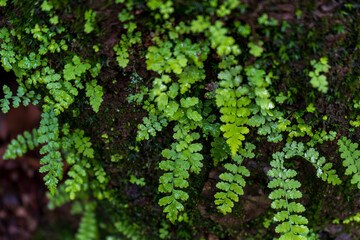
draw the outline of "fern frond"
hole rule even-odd
[[[319,153],[316,149],[312,148],[309,148],[305,153],[305,146],[302,142],[298,143],[294,140],[291,144],[287,143],[283,150],[286,153],[285,158],[289,159],[295,156],[299,156],[302,157],[308,161],[316,168],[316,172],[317,176],[318,177],[325,181],[334,185],[338,185],[342,182],[336,173],[336,172],[332,167],[332,163],[326,163],[326,161],[325,157],[319,157]]]
[[[78,154],[82,154],[84,158],[85,157],[90,158],[94,158],[94,149],[90,146],[92,146],[92,143],[90,141],[90,137],[85,137],[84,135],[84,131],[82,130],[76,129],[73,134],[72,137],[74,148],[77,152]]]
[[[170,146],[173,148],[163,150],[162,154],[167,160],[160,162],[160,168],[166,172],[160,178],[159,191],[163,193],[170,193],[170,195],[162,198],[158,201],[161,206],[166,206],[164,210],[167,214],[167,218],[174,223],[178,216],[179,212],[184,210],[184,205],[179,201],[185,201],[189,198],[189,194],[180,189],[187,188],[189,184],[187,180],[189,177],[189,170],[192,172],[199,173],[201,169],[203,156],[198,152],[202,150],[202,144],[193,142],[201,137],[198,133],[190,133],[188,127],[181,125],[176,125],[174,129],[175,133],[173,137],[179,141],[174,143]]]
[[[83,215],[81,219],[81,220],[76,237],[77,240],[87,240],[98,239],[98,232],[96,218],[95,210],[95,206],[91,203],[86,203]]]
[[[82,190],[85,190],[83,186],[87,186],[87,172],[84,167],[85,164],[86,166],[86,161],[84,160],[78,162],[72,166],[67,175],[71,177],[65,181],[66,188],[65,191],[69,193],[69,199],[74,200],[76,196],[76,193]]]
[[[175,189],[176,188],[186,188],[189,184],[187,180],[189,177],[188,168],[189,170],[190,164],[185,160],[181,159],[174,149],[177,144],[172,144],[173,149],[171,150],[167,149],[163,150],[162,155],[169,160],[160,162],[160,168],[168,172],[162,175],[159,180],[160,180],[159,191],[165,193],[170,193],[171,195],[164,197],[159,200],[159,206],[166,206],[164,210],[167,214],[167,218],[174,223],[177,218],[178,212],[184,210],[184,206],[180,202],[180,200],[185,201],[189,198],[188,194],[184,191]]]
[[[98,85],[96,80],[92,80],[91,82],[86,83],[86,95],[89,99],[90,100],[90,104],[94,112],[98,112],[101,104],[103,100],[102,98],[103,94],[103,90],[102,86]]]
[[[16,157],[20,157],[24,155],[28,150],[33,150],[36,146],[37,148],[39,144],[37,140],[38,136],[37,135],[37,130],[33,128],[32,134],[27,131],[25,131],[22,135],[18,135],[16,140],[14,138],[8,146],[3,156],[3,159],[15,159]]]
[[[91,161],[91,165],[90,172],[88,169],[87,172],[88,176],[95,176],[95,178],[92,178],[90,184],[89,182],[89,186],[92,190],[94,198],[95,197],[99,200],[110,197],[110,193],[108,190],[108,183],[110,180],[110,178],[107,173],[101,165],[102,164],[98,161],[94,160]],[[86,189],[87,185],[88,184],[84,184],[84,189]]]
[[[160,131],[165,127],[166,127],[168,123],[166,119],[162,115],[158,116],[153,113],[149,113],[149,116],[143,118],[143,124],[139,124],[138,126],[138,130],[136,139],[137,141],[148,140],[150,136],[156,136],[156,132]]]
[[[141,235],[141,230],[140,226],[135,223],[130,223],[129,221],[125,220],[123,221],[119,221],[114,224],[117,230],[128,239],[135,240],[140,240],[145,239],[147,238]]]
[[[49,189],[52,194],[54,194],[59,178],[62,178],[63,171],[62,168],[63,164],[61,154],[59,150],[60,149],[59,136],[59,126],[57,117],[56,117],[54,112],[51,108],[49,111],[45,112],[41,115],[42,117],[38,131],[39,136],[38,141],[41,145],[46,143],[40,150],[40,154],[46,155],[39,161],[43,166],[38,170],[42,173],[48,172],[47,173],[44,178],[45,182]]]
[[[21,103],[25,106],[27,106],[31,103],[35,105],[39,102],[40,98],[40,95],[35,93],[32,89],[32,91],[28,91],[28,89],[22,84],[18,87],[17,92],[14,96],[11,90],[7,85],[3,85],[3,89],[4,97],[3,99],[0,99],[0,104],[1,110],[3,113],[7,113],[10,109],[12,103],[12,107],[16,108],[20,106],[20,102]]]
[[[304,158],[311,162],[316,169],[317,178],[318,177],[322,179],[322,180],[332,184],[333,185],[338,185],[342,182],[336,173],[336,169],[332,169],[332,163],[326,163],[326,161],[325,157],[319,157],[319,152],[314,149],[315,148],[309,148],[304,154]]]
[[[284,168],[284,162],[285,154],[282,152],[273,153],[273,159],[270,164],[272,168],[268,173],[269,176],[273,178],[268,185],[268,187],[274,189],[270,194],[269,197],[272,201],[271,207],[279,212],[274,215],[274,220],[279,223],[275,230],[276,232],[281,234],[280,240],[292,239],[295,240],[306,240],[305,234],[309,231],[306,225],[309,222],[306,218],[298,214],[304,212],[306,208],[301,204],[294,201],[302,197],[302,193],[298,190],[301,185],[299,181],[293,179],[297,174],[295,170]]]
[[[342,221],[344,224],[348,224],[352,222],[355,222],[359,223],[360,221],[360,212],[359,212],[354,215],[349,217]]]
[[[64,135],[61,139],[61,145],[67,164],[72,165],[68,173],[66,174],[70,177],[65,181],[66,188],[66,192],[68,192],[71,200],[75,199],[77,193],[83,191],[87,190],[89,186],[89,181],[88,176],[95,175],[103,182],[105,178],[104,176],[104,172],[99,170],[97,165],[94,166],[92,159],[94,158],[94,149],[92,148],[92,144],[89,137],[85,137],[83,130],[76,129],[71,133],[67,125],[64,125],[62,131]],[[95,170],[95,174],[90,174],[91,170]]]
[[[246,183],[244,177],[250,176],[250,173],[247,168],[241,165],[245,157],[246,158],[253,158],[255,153],[251,152],[256,148],[253,144],[249,143],[245,143],[245,148],[241,148],[239,152],[242,155],[236,155],[233,159],[235,163],[229,163],[224,166],[228,172],[223,173],[219,176],[222,181],[221,181],[215,186],[222,191],[215,194],[217,209],[225,215],[226,214],[231,212],[235,202],[239,201],[238,195],[244,195],[243,186],[244,188]]]
[[[229,155],[230,151],[229,147],[223,137],[216,137],[211,144],[212,147],[210,151],[211,151],[211,157],[213,158],[215,167],[219,162],[221,162],[226,159]]]
[[[240,166],[244,159],[241,156],[237,155],[234,157],[234,161],[238,164],[231,164],[229,163],[224,166],[228,172],[223,173],[219,176],[222,181],[217,183],[216,187],[222,191],[215,194],[215,199],[216,197],[215,204],[218,205],[217,209],[225,215],[226,214],[231,212],[235,202],[239,201],[238,195],[244,195],[243,187],[245,186],[245,181],[243,176],[249,177],[250,173],[244,166]]]
[[[50,194],[52,193],[47,192],[46,195],[49,200],[48,207],[51,210],[61,206],[70,201],[69,195],[65,190],[66,185],[62,184],[60,185],[59,185],[55,191],[54,195]]]
[[[245,107],[251,103],[251,101],[246,95],[249,91],[248,87],[246,86],[239,87],[242,81],[242,77],[239,75],[242,70],[242,66],[238,66],[231,68],[231,70],[226,70],[219,73],[218,78],[222,80],[220,83],[220,87],[216,91],[216,103],[219,108],[222,115],[220,119],[224,124],[220,128],[224,133],[224,137],[227,138],[227,142],[230,148],[232,156],[235,157],[239,148],[242,144],[245,139],[245,135],[249,132],[248,128],[244,126],[247,122],[250,111]]]
[[[358,143],[352,143],[351,140],[346,138],[347,137],[342,137],[342,138],[338,140],[339,150],[341,153],[340,157],[344,159],[343,164],[343,165],[346,169],[345,174],[348,175],[352,175],[351,183],[356,184],[359,189],[360,189],[360,151],[358,148]]]

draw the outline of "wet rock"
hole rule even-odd
[[[217,236],[210,234],[208,238],[208,240],[219,240],[219,238]]]
[[[330,12],[332,11],[340,5],[339,3],[331,3],[333,4],[323,5],[319,8],[324,12]]]
[[[339,236],[337,236],[335,240],[352,240],[353,239],[352,236],[346,233],[344,233],[340,234]]]
[[[326,231],[332,235],[333,235],[342,231],[343,228],[342,225],[333,224],[329,224],[325,227],[325,231]]]
[[[253,219],[266,212],[270,205],[271,201],[268,197],[264,195],[259,195],[261,196],[246,196],[244,197],[243,206],[246,218],[245,217],[245,221],[249,221]]]
[[[15,208],[20,204],[19,200],[15,194],[7,193],[9,194],[5,194],[2,198],[3,205],[7,208]]]
[[[295,6],[292,4],[279,4],[278,3],[277,8],[279,11],[288,12],[295,12]]]
[[[125,191],[126,195],[132,198],[138,198],[140,195],[140,187],[135,184],[129,184],[125,186]]]

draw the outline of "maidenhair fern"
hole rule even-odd
[[[0,0],[0,7],[6,6],[7,2],[7,0]]]
[[[79,161],[71,167],[67,174],[70,178],[65,181],[66,186],[65,191],[69,193],[69,199],[74,200],[76,196],[76,192],[77,193],[82,190],[86,190],[87,188],[88,181],[87,176],[87,172],[85,167],[87,164],[85,160],[81,160],[83,161]]]
[[[135,34],[129,31],[127,35],[123,34],[122,34],[121,38],[122,38],[118,44],[113,47],[115,48],[113,48],[117,56],[117,58],[116,59],[120,67],[124,68],[128,65],[129,61],[129,56],[128,49],[132,47],[131,46],[136,44],[137,43],[141,42],[141,34],[140,32],[136,32]]]
[[[21,103],[25,106],[27,106],[31,103],[35,105],[38,104],[38,103],[40,99],[40,95],[35,95],[35,91],[28,91],[25,86],[19,86],[17,90],[17,94],[13,95],[12,91],[10,89],[7,85],[3,85],[4,98],[0,100],[1,111],[6,114],[9,110],[11,106],[15,108],[19,107]]]
[[[285,168],[284,164],[285,154],[284,152],[278,152],[273,154],[273,159],[270,164],[272,169],[268,171],[268,175],[273,178],[268,185],[268,187],[274,189],[270,194],[269,197],[272,201],[271,207],[277,211],[273,219],[280,224],[275,229],[276,232],[281,234],[280,240],[285,240],[289,239],[298,240],[306,240],[306,236],[302,236],[310,230],[306,226],[309,220],[298,214],[306,211],[303,205],[295,201],[303,196],[299,190],[301,185],[299,181],[293,179],[297,174],[295,170]]]
[[[344,224],[348,224],[353,222],[360,223],[360,212],[356,213],[356,214],[345,219],[343,221]]]
[[[227,142],[230,148],[232,156],[235,156],[238,150],[242,143],[245,139],[245,135],[249,132],[248,128],[243,125],[248,121],[248,117],[251,113],[246,106],[250,104],[251,100],[246,96],[249,90],[246,86],[239,86],[242,81],[242,76],[239,75],[242,69],[242,66],[236,66],[229,71],[227,70],[222,72],[217,76],[223,81],[220,81],[220,87],[216,92],[216,102],[218,107],[220,107],[220,112],[222,113],[221,120],[224,124],[220,128],[224,133],[224,137],[227,138]]]
[[[319,157],[319,153],[316,149],[312,148],[307,149],[305,153],[305,147],[303,143],[294,141],[291,144],[287,143],[283,150],[286,153],[285,158],[289,159],[295,156],[299,156],[302,157],[307,160],[315,167],[317,176],[318,177],[325,181],[334,185],[338,185],[342,182],[341,181],[333,168],[332,170],[332,163],[326,162],[326,161],[325,157]]]
[[[69,194],[66,193],[64,184],[60,184],[55,191],[54,195],[49,192],[48,191],[46,195],[49,200],[48,204],[48,208],[52,210],[65,204],[69,202],[70,202]]]
[[[358,143],[352,143],[352,141],[346,137],[342,137],[342,138],[338,140],[339,150],[341,153],[340,157],[344,159],[343,164],[343,165],[346,169],[345,174],[348,175],[352,175],[351,183],[356,185],[360,190],[360,151],[358,148]]]
[[[91,33],[93,31],[95,22],[96,12],[92,12],[94,11],[91,9],[90,9],[86,11],[85,14],[84,19],[85,17],[86,22],[84,26],[84,32],[87,33]]]
[[[91,68],[91,65],[87,62],[82,62],[79,56],[75,55],[72,59],[72,62],[66,64],[63,70],[64,79],[68,81],[70,80],[74,80],[78,77],[79,77],[84,73]]]
[[[328,64],[328,60],[325,56],[324,58],[321,58],[320,61],[312,60],[311,63],[312,67],[313,65],[314,71],[309,71],[309,77],[311,77],[311,78],[310,82],[313,87],[318,89],[320,92],[325,93],[327,92],[328,88],[328,83],[325,75],[321,74],[323,73],[327,73],[329,71],[330,67]]]
[[[38,140],[37,130],[33,128],[32,134],[27,131],[25,131],[22,135],[18,135],[16,140],[14,138],[8,146],[3,156],[3,159],[15,159],[16,157],[20,157],[24,155],[28,150],[32,150],[39,145]]]
[[[146,237],[142,235],[141,230],[139,225],[134,222],[132,222],[127,219],[126,220],[120,221],[115,222],[115,226],[116,230],[126,237],[127,239],[136,240],[141,240],[146,239]]]
[[[98,112],[101,104],[103,100],[102,98],[103,94],[103,89],[101,86],[97,85],[97,81],[96,80],[92,80],[91,82],[86,83],[86,95],[90,100],[90,105],[91,105],[94,112]]]
[[[295,170],[287,169],[284,164],[285,160],[298,156],[303,158],[310,162],[316,169],[317,177],[334,185],[339,185],[341,181],[330,163],[325,163],[325,157],[319,157],[319,152],[312,148],[306,149],[304,144],[294,141],[291,143],[287,143],[281,152],[277,152],[273,154],[273,159],[271,162],[272,169],[268,173],[269,176],[273,178],[267,186],[274,189],[268,197],[273,200],[271,207],[279,211],[274,217],[275,222],[281,222],[276,228],[276,232],[282,234],[280,239],[300,239],[298,240],[306,239],[305,235],[308,230],[306,226],[308,220],[304,217],[297,214],[305,211],[304,206],[294,200],[299,199],[303,196],[299,190],[301,183],[293,178],[298,174]]]
[[[79,225],[78,231],[76,235],[76,240],[89,240],[98,239],[98,230],[96,218],[95,209],[95,204],[91,202],[90,203],[86,203],[84,207],[84,211]]]
[[[59,181],[62,177],[63,171],[63,164],[60,150],[59,131],[59,125],[57,117],[56,117],[54,112],[51,108],[49,111],[45,112],[41,115],[42,117],[38,131],[39,136],[38,141],[40,144],[44,144],[40,150],[40,154],[45,155],[41,158],[40,162],[43,166],[38,170],[42,173],[47,173],[44,178],[45,182],[49,189],[52,194],[54,194],[57,185]]]
[[[90,138],[84,136],[84,131],[82,130],[76,129],[72,132],[68,129],[68,125],[64,125],[62,131],[64,135],[61,140],[62,149],[64,153],[66,161],[71,167],[67,174],[69,178],[65,180],[65,191],[69,193],[69,196],[71,200],[75,199],[77,193],[83,191],[87,190],[89,185],[88,172],[88,168],[92,167],[90,159],[94,159],[94,150],[91,145]]]
[[[211,147],[212,145],[211,152],[211,157],[212,157],[214,161],[214,165],[216,165],[220,162],[221,162],[227,158],[229,158],[228,157],[230,150],[228,145],[223,137],[216,137],[212,143],[211,141]]]
[[[232,67],[219,73],[218,78],[222,80],[219,83],[220,87],[216,91],[216,103],[219,108],[222,115],[220,119],[224,124],[220,128],[223,132],[231,151],[232,156],[236,156],[237,150],[245,139],[245,135],[250,131],[247,125],[258,127],[258,133],[261,135],[269,135],[267,140],[275,142],[280,141],[282,138],[276,126],[278,126],[270,121],[280,118],[282,116],[280,112],[272,110],[275,106],[271,100],[269,91],[266,88],[271,84],[272,73],[266,74],[264,70],[259,69],[255,66],[250,65],[245,68],[245,74],[247,77],[247,83],[243,83],[242,68],[241,66]],[[253,113],[254,117],[249,118]]]
[[[255,155],[251,152],[255,149],[255,145],[250,143],[246,143],[244,148],[240,149],[241,155],[236,155],[233,159],[235,163],[228,163],[224,165],[224,166],[227,171],[226,173],[222,173],[219,177],[221,181],[217,183],[216,187],[222,191],[215,194],[215,204],[218,205],[218,210],[224,214],[231,212],[235,202],[239,201],[238,195],[243,195],[244,193],[243,188],[246,183],[243,176],[248,177],[250,173],[247,168],[241,165],[245,157],[246,158],[253,158]]]
[[[160,199],[159,204],[165,207],[163,211],[167,213],[167,217],[173,222],[177,219],[179,212],[184,210],[184,205],[179,201],[186,201],[189,197],[189,195],[181,189],[189,187],[188,179],[189,177],[189,170],[192,172],[199,173],[202,166],[201,161],[204,157],[198,152],[202,150],[202,145],[198,143],[192,143],[201,136],[197,133],[190,133],[190,129],[186,126],[176,125],[174,129],[175,132],[174,137],[178,142],[171,145],[172,148],[163,150],[162,154],[167,160],[160,162],[160,168],[166,172],[160,178],[159,192],[168,193],[169,195]]]
[[[11,42],[11,38],[10,33],[7,28],[3,27],[0,31],[0,37],[2,41],[0,53],[1,58],[1,62],[3,67],[5,71],[9,71],[13,68],[13,64],[16,63],[15,53],[13,45]]]
[[[139,130],[137,136],[137,141],[147,139],[151,136],[155,136],[157,131],[160,131],[171,122],[175,122],[173,137],[174,141],[169,149],[162,150],[162,155],[165,159],[159,163],[159,167],[166,172],[160,177],[159,191],[168,195],[160,199],[159,204],[163,206],[168,218],[173,222],[178,218],[179,212],[185,210],[182,202],[187,200],[189,196],[183,189],[189,186],[188,178],[190,172],[197,174],[201,172],[203,155],[200,152],[204,145],[194,142],[200,139],[199,131],[204,127],[204,120],[201,112],[203,109],[203,102],[197,97],[190,96],[191,85],[205,78],[204,70],[202,70],[208,49],[205,44],[193,44],[189,38],[181,42],[173,36],[168,36],[173,40],[157,41],[158,46],[150,46],[146,55],[147,61],[147,68],[156,72],[160,75],[154,79],[152,90],[143,89],[147,92],[140,93],[138,97],[131,97],[134,99],[142,99],[146,93],[148,99],[144,101],[144,109],[149,112],[149,116],[144,118],[143,124],[138,125]],[[173,73],[177,79],[176,81],[167,73]]]
[[[143,123],[138,125],[138,130],[136,140],[139,141],[144,140],[148,140],[151,135],[153,137],[156,136],[156,132],[158,132],[168,125],[168,123],[165,117],[163,116],[158,116],[154,113],[150,113],[148,117],[144,117],[143,119]]]

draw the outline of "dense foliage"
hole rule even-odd
[[[57,0],[35,1],[0,0],[1,11],[0,52],[2,67],[16,75],[17,89],[12,89],[3,83],[2,111],[6,113],[11,108],[32,103],[42,109],[42,119],[38,128],[19,136],[11,142],[3,158],[12,159],[39,148],[45,183],[49,189],[49,207],[54,208],[70,202],[73,214],[83,214],[75,239],[210,239],[214,237],[226,239],[316,239],[328,223],[346,225],[342,231],[355,232],[359,209],[355,202],[360,183],[360,151],[356,142],[359,137],[360,116],[357,111],[360,106],[359,81],[360,5],[355,1],[255,1],[219,0],[203,1],[152,0],[78,1]],[[252,201],[257,211],[248,204]]]

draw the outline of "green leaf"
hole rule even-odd
[[[261,47],[263,44],[262,40],[257,43],[249,42],[248,45],[249,49],[250,47],[250,52],[253,56],[257,57],[261,56],[262,52],[263,52],[263,48]]]
[[[90,104],[94,112],[98,112],[101,104],[103,100],[102,98],[103,94],[103,89],[101,86],[97,85],[97,81],[96,80],[92,80],[91,82],[86,83],[86,95],[90,100]]]
[[[196,111],[192,110],[193,109],[188,109],[187,112],[187,117],[192,120],[196,122],[198,122],[202,120],[202,118],[201,114]]]
[[[182,73],[177,75],[179,79],[178,81],[180,85],[180,93],[183,94],[190,90],[191,86],[195,83],[204,79],[205,79],[205,73],[203,69],[200,69],[192,65],[188,66],[185,67]]]
[[[185,99],[186,98],[181,98],[180,100],[181,106],[185,108],[189,108],[193,106],[194,106],[199,103],[199,99],[195,97],[188,97]]]
[[[234,124],[228,124],[221,126],[221,128],[220,129],[224,132],[224,136],[227,138],[227,142],[229,145],[232,155],[233,156],[235,156],[237,152],[238,149],[242,143],[243,140],[245,140],[245,138],[244,134],[247,134],[249,131],[249,129],[245,127],[238,127]]]
[[[265,123],[265,117],[261,115],[254,115],[254,116],[250,118],[247,122],[248,125],[254,127],[259,127]]]
[[[96,12],[93,12],[92,9],[90,9],[85,12],[85,18],[86,22],[84,26],[84,31],[85,33],[89,33],[93,31],[94,30],[94,26],[95,22]]]
[[[313,87],[318,89],[320,92],[325,93],[328,91],[328,83],[326,77],[326,76],[321,74],[322,72],[327,73],[330,67],[327,63],[327,58],[321,58],[319,62],[317,62],[314,60],[311,61],[311,65],[316,69],[314,71],[310,71],[308,75],[312,78],[311,79],[310,82]]]
[[[52,3],[49,1],[44,1],[41,5],[42,12],[43,11],[51,11],[51,10],[53,7]]]

